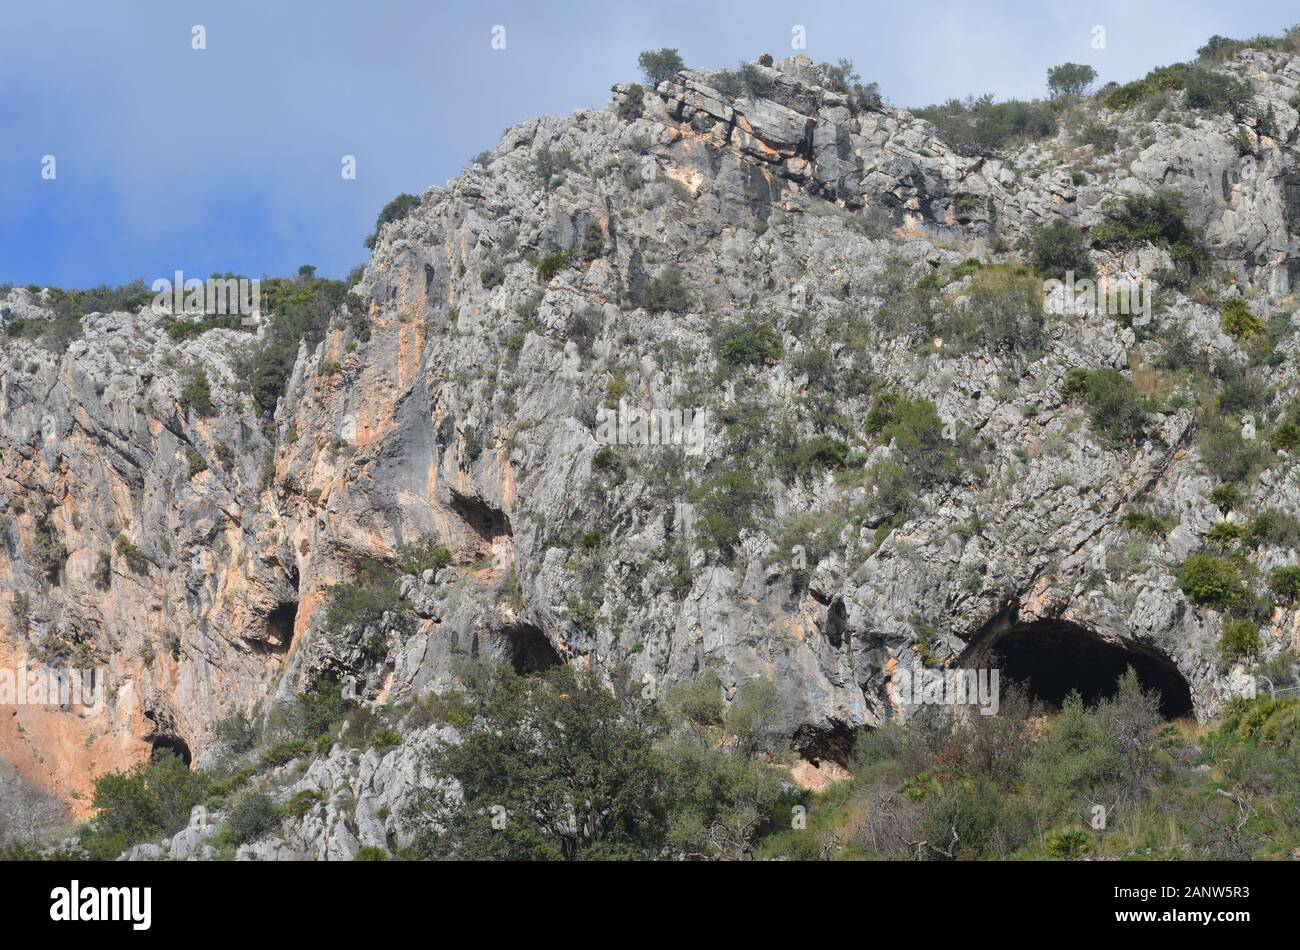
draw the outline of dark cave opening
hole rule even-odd
[[[521,674],[541,672],[560,665],[562,658],[540,628],[528,623],[519,623],[502,628],[506,656],[514,670]]]
[[[192,757],[188,744],[181,738],[171,735],[155,735],[151,741],[151,759],[157,759],[160,754],[170,752],[180,758],[187,766],[191,765]]]
[[[1061,620],[1043,620],[1014,626],[983,647],[970,652],[976,655],[962,665],[1000,668],[1002,687],[1013,682],[1025,685],[1032,695],[1058,709],[1069,693],[1077,690],[1088,705],[1115,694],[1118,678],[1131,666],[1145,689],[1160,692],[1161,713],[1168,719],[1191,715],[1194,710],[1190,687],[1173,662],[1153,649],[1137,644],[1118,644],[1103,639],[1083,626]]]
[[[848,766],[852,758],[853,749],[857,738],[857,732],[847,724],[838,720],[830,720],[823,726],[802,725],[797,728],[792,738],[792,742],[800,757],[819,767],[826,760],[841,766]]]
[[[451,505],[453,509],[482,540],[489,543],[499,537],[513,535],[508,516],[502,511],[489,505],[478,498],[461,494],[453,490],[451,494]]]
[[[294,602],[280,602],[267,616],[266,621],[268,637],[268,644],[274,652],[284,652],[288,650],[292,642],[297,617],[298,604]]]

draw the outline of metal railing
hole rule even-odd
[[[1282,687],[1277,687],[1269,677],[1260,675],[1258,678],[1267,684],[1272,699],[1296,696],[1300,696],[1300,683],[1294,685]]]

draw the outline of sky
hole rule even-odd
[[[850,58],[891,104],[908,107],[989,91],[999,98],[1041,96],[1047,67],[1067,61],[1092,64],[1104,80],[1127,81],[1158,65],[1189,59],[1208,37],[1279,33],[1300,18],[1293,2],[973,0],[802,0],[602,0],[530,0],[0,0],[0,282],[75,287],[230,271],[256,276],[292,275],[304,263],[339,278],[366,257],[362,244],[383,204],[398,194],[444,184],[513,124],[538,114],[562,115],[607,104],[611,83],[638,79],[637,53],[648,48],[676,47],[690,66],[719,69],[762,54],[790,55],[798,26],[816,62]],[[355,178],[343,177],[344,155],[355,159]]]

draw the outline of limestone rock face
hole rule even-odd
[[[26,615],[0,614],[0,661],[78,654],[108,668],[112,696],[94,717],[30,709],[0,716],[0,753],[38,782],[88,789],[90,777],[178,741],[202,762],[222,716],[290,696],[321,670],[352,681],[364,703],[400,701],[449,684],[462,658],[497,658],[527,669],[565,662],[656,691],[712,668],[729,692],[756,675],[779,684],[784,727],[816,761],[854,728],[875,725],[898,708],[895,671],[982,658],[997,637],[1023,629],[1075,629],[1175,670],[1197,715],[1213,715],[1244,676],[1218,662],[1222,616],[1189,604],[1174,574],[1219,519],[1190,407],[1160,405],[1142,442],[1116,447],[1061,392],[1069,368],[1134,366],[1135,329],[1105,314],[1057,313],[1034,356],[964,350],[886,332],[872,316],[909,305],[898,287],[969,258],[998,259],[1037,223],[1063,218],[1085,227],[1102,222],[1107,202],[1172,187],[1260,314],[1286,313],[1300,262],[1300,171],[1295,150],[1300,59],[1246,51],[1222,67],[1248,83],[1269,128],[1225,116],[1098,114],[1128,142],[1112,155],[1081,154],[1067,132],[995,157],[959,155],[929,124],[900,109],[851,103],[803,56],[760,67],[764,95],[730,94],[718,74],[688,70],[644,94],[640,116],[628,120],[631,86],[616,86],[609,108],[530,120],[509,129],[494,152],[382,231],[357,287],[364,330],[341,314],[318,347],[302,347],[268,439],[237,384],[244,334],[220,330],[174,344],[150,314],[96,314],[61,358],[16,339],[0,344],[0,585],[27,594]],[[927,491],[901,523],[886,517],[869,487],[844,488],[827,472],[765,481],[763,515],[741,532],[731,558],[702,548],[698,492],[732,464],[724,449],[743,407],[791,424],[799,440],[816,431],[788,408],[813,404],[861,434],[877,388],[850,384],[861,375],[933,403],[940,417],[983,444],[982,469]],[[277,837],[243,846],[241,858],[349,858],[362,846],[399,847],[398,804],[415,778],[416,736],[386,755],[333,750],[282,791],[318,789],[327,799]],[[326,589],[406,543],[433,536],[452,551],[453,566],[402,579],[400,608],[363,627],[321,629]],[[601,419],[620,406],[648,414],[707,408],[698,437],[677,445],[605,445]],[[785,328],[775,355],[736,377],[720,379],[713,342],[723,327],[756,313]],[[1210,305],[1174,292],[1158,317],[1208,359],[1246,360]],[[792,518],[846,506],[853,514],[805,566],[781,545]],[[1300,477],[1286,459],[1253,485],[1251,503],[1300,515]],[[1099,272],[1142,277],[1170,263],[1163,250],[1092,254]],[[188,367],[204,367],[219,411],[205,419],[180,404]],[[1275,367],[1275,411],[1296,395],[1295,338],[1284,340]],[[1162,511],[1172,528],[1136,546],[1123,517],[1138,506]],[[1279,606],[1263,631],[1267,652],[1298,644],[1296,614]],[[42,313],[41,296],[14,289],[0,304],[3,319]],[[1295,551],[1263,546],[1249,556],[1261,571],[1294,560]],[[676,273],[688,296],[686,308],[655,304]],[[892,455],[861,436],[858,468]],[[205,845],[190,834],[172,853],[201,857]],[[960,307],[965,284],[942,291]]]

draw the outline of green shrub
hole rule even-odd
[[[1128,196],[1121,202],[1106,209],[1107,222],[1092,228],[1091,236],[1094,243],[1102,247],[1129,248],[1146,242],[1168,249],[1176,269],[1182,276],[1198,275],[1209,261],[1209,254],[1201,236],[1186,220],[1187,210],[1182,196],[1175,191],[1162,191],[1150,196]]]
[[[589,262],[593,261],[603,256],[605,249],[604,232],[598,220],[591,220],[584,230],[581,252],[582,260]]]
[[[1206,535],[1207,539],[1221,545],[1231,544],[1241,540],[1245,535],[1245,530],[1233,522],[1222,521],[1215,524]]]
[[[329,603],[325,617],[325,628],[337,631],[348,625],[365,625],[379,620],[383,614],[396,608],[399,602],[398,582],[399,576],[396,570],[376,560],[367,558],[359,564],[355,580],[326,587]]]
[[[354,861],[369,862],[374,862],[387,861],[389,857],[388,852],[380,846],[360,846],[354,856]]]
[[[739,544],[743,533],[757,525],[757,512],[766,505],[767,496],[763,481],[758,473],[743,463],[724,466],[721,471],[715,469],[688,493],[688,499],[696,506],[701,537],[699,542],[703,548],[729,558]]]
[[[1267,545],[1282,547],[1295,547],[1300,544],[1300,524],[1294,517],[1273,509],[1264,509],[1251,519],[1246,530],[1246,539],[1252,547]]]
[[[506,275],[504,266],[499,262],[494,261],[488,264],[481,272],[481,283],[484,289],[493,289],[504,283]]]
[[[1211,501],[1223,511],[1230,511],[1240,506],[1244,499],[1240,488],[1236,484],[1226,483],[1215,487],[1211,492]]]
[[[1300,596],[1300,566],[1288,565],[1275,568],[1270,572],[1269,581],[1270,587],[1280,600],[1289,604],[1294,604]]]
[[[945,140],[958,152],[968,155],[987,155],[1018,140],[1033,140],[1053,135],[1057,129],[1054,109],[1047,103],[1012,100],[998,103],[989,95],[964,100],[952,99],[943,104],[912,110],[916,116],[933,124]]]
[[[374,231],[364,240],[364,247],[373,250],[380,234],[386,225],[403,219],[410,215],[420,204],[420,198],[403,192],[386,204],[377,217]]]
[[[119,534],[115,542],[115,549],[119,555],[125,558],[131,570],[137,573],[143,573],[151,566],[152,562],[142,549],[129,540],[125,534]]]
[[[780,357],[782,350],[781,337],[774,331],[751,318],[734,322],[724,326],[714,340],[714,346],[719,365],[726,369],[752,367],[761,368],[769,362],[774,362]]]
[[[628,858],[658,855],[665,837],[666,773],[646,731],[621,713],[614,695],[592,675],[561,666],[536,677],[522,677],[504,668],[468,676],[464,697],[471,716],[459,742],[438,744],[420,759],[421,786],[414,791],[402,819],[414,835],[412,853],[421,858],[504,859],[514,860]]]
[[[1250,89],[1246,84],[1231,76],[1196,67],[1187,71],[1184,85],[1187,104],[1190,108],[1228,114],[1238,117],[1245,115],[1251,100]]]
[[[204,370],[200,368],[193,372],[188,381],[182,389],[180,399],[187,411],[192,411],[201,417],[207,418],[216,415],[217,409],[211,395],[210,383]]]
[[[639,84],[631,84],[628,89],[623,100],[619,104],[617,110],[618,117],[624,121],[629,122],[641,118],[644,113],[644,102],[645,88]]]
[[[229,812],[223,831],[223,836],[231,843],[237,845],[252,842],[264,837],[280,825],[283,816],[281,811],[267,793],[259,790],[250,790],[241,795]]]
[[[864,111],[880,109],[883,103],[876,83],[862,83],[852,60],[840,57],[834,64],[822,63],[818,66],[822,73],[825,87],[845,97],[850,111],[856,114]],[[742,68],[742,79],[749,95],[766,95],[766,88],[755,88],[756,70],[751,66]]]
[[[570,265],[576,255],[572,249],[559,249],[541,258],[537,266],[537,275],[539,282],[548,283],[561,271]]]
[[[310,813],[315,806],[325,801],[325,796],[321,791],[313,789],[305,789],[297,792],[290,798],[285,807],[285,811],[288,816],[299,819]]]
[[[1230,561],[1209,555],[1197,554],[1187,558],[1178,573],[1178,583],[1181,590],[1197,604],[1224,608],[1239,602],[1247,594],[1238,574],[1237,566]]]
[[[1197,442],[1200,453],[1208,471],[1226,484],[1245,483],[1265,462],[1264,453],[1259,440],[1247,440],[1242,434],[1240,427],[1224,417],[1204,412],[1198,420]]]
[[[1093,839],[1086,829],[1078,825],[1071,825],[1051,829],[1044,838],[1044,848],[1049,855],[1058,859],[1071,859],[1079,857],[1087,853],[1092,849]]]
[[[965,299],[960,307],[951,308],[939,322],[938,331],[947,345],[959,352],[978,350],[1036,355],[1042,350],[1044,335],[1043,291],[1040,277],[1021,265],[992,264],[978,268],[964,293]]]
[[[290,739],[274,744],[264,751],[261,756],[261,763],[268,767],[278,767],[307,754],[312,749],[306,741],[299,739]]]
[[[1236,297],[1228,300],[1221,309],[1221,324],[1224,331],[1237,340],[1245,340],[1262,334],[1265,330],[1265,324],[1251,312],[1243,298]]]
[[[1097,121],[1089,121],[1076,133],[1076,141],[1081,145],[1091,146],[1098,155],[1108,154],[1114,150],[1118,143],[1119,135],[1118,131]],[[1080,181],[1074,181],[1075,185],[1083,183]]]
[[[389,727],[379,727],[372,735],[370,739],[370,747],[382,752],[395,748],[403,743],[402,735]]]
[[[682,272],[676,267],[668,267],[657,276],[641,284],[632,295],[634,306],[643,308],[653,313],[672,312],[683,312],[691,306],[690,298],[683,281]]]
[[[94,860],[112,860],[129,847],[153,838],[172,835],[187,826],[193,807],[203,802],[208,793],[210,779],[206,774],[192,770],[178,757],[170,753],[160,753],[147,763],[139,763],[128,771],[103,775],[96,779],[93,801],[95,816],[93,825],[83,831],[82,844]]]
[[[1226,625],[1219,640],[1219,651],[1227,659],[1249,658],[1257,655],[1262,646],[1262,639],[1257,625],[1250,620],[1240,619]]]
[[[1046,277],[1064,280],[1068,272],[1072,272],[1076,279],[1090,278],[1093,273],[1088,241],[1085,233],[1066,220],[1058,219],[1048,224],[1040,224],[1031,228],[1024,240],[1023,246],[1031,265]]]
[[[1289,453],[1295,453],[1300,447],[1300,424],[1288,418],[1279,423],[1271,437],[1271,443],[1275,449],[1283,450]]]
[[[194,446],[190,445],[185,448],[185,454],[187,462],[188,475],[191,479],[208,468],[207,461]]]
[[[819,433],[797,447],[794,452],[776,459],[776,466],[791,475],[796,475],[842,468],[846,465],[850,451],[849,447],[844,441]]]
[[[1154,69],[1141,79],[1121,85],[1113,84],[1102,91],[1102,98],[1107,107],[1114,110],[1127,110],[1142,101],[1153,97],[1163,92],[1179,91],[1184,88],[1189,67],[1184,62]]]
[[[419,575],[430,569],[436,571],[453,563],[453,555],[448,549],[440,544],[436,538],[427,537],[422,539],[398,546],[396,554],[397,568],[402,574]]]
[[[1167,534],[1171,526],[1165,521],[1148,513],[1134,511],[1126,514],[1123,521],[1124,528],[1162,537]]]
[[[1144,402],[1131,381],[1112,367],[1093,370],[1075,368],[1068,371],[1061,391],[1067,396],[1082,396],[1094,427],[1104,439],[1115,446],[1137,441],[1145,436],[1147,413]]]

